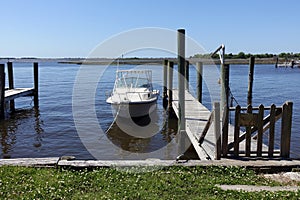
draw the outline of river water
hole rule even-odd
[[[13,158],[26,157],[47,157],[69,155],[74,156],[78,159],[144,159],[148,158],[173,159],[178,155],[178,142],[176,138],[177,126],[177,120],[168,120],[162,105],[162,98],[158,100],[158,105],[151,122],[155,126],[153,135],[148,138],[142,138],[128,137],[116,124],[112,124],[114,117],[111,107],[105,102],[108,92],[113,89],[116,68],[123,69],[147,68],[153,70],[153,78],[154,88],[161,90],[162,84],[162,68],[156,65],[140,66],[129,65],[111,66],[83,66],[72,64],[61,64],[54,62],[39,62],[39,69],[40,78],[39,87],[39,108],[34,108],[32,99],[27,97],[16,100],[16,112],[12,114],[7,113],[7,119],[0,122],[0,158],[7,157]],[[300,148],[299,144],[300,136],[300,98],[299,94],[300,78],[300,69],[276,68],[272,65],[255,65],[253,96],[253,107],[262,104],[269,106],[273,103],[280,107],[287,100],[294,101],[291,147],[291,155],[300,159]],[[232,94],[241,106],[245,106],[247,101],[248,65],[232,65],[230,69],[230,86]],[[218,67],[204,66],[204,80],[203,103],[211,110],[211,102],[219,100]],[[33,69],[31,63],[14,63],[14,71],[15,87],[33,87]],[[90,76],[83,76],[83,82],[87,90],[74,98],[75,86],[80,76],[90,69]],[[191,92],[196,84],[196,74],[195,67],[190,67],[190,86]],[[94,105],[90,106],[83,101],[88,96],[92,96]],[[73,105],[75,100],[79,104],[81,115],[74,116],[78,108]],[[86,115],[95,112],[95,119],[90,119]],[[278,146],[280,139],[277,135],[276,143]],[[92,126],[95,120],[99,126]],[[98,81],[92,78],[94,74]],[[174,73],[174,80],[178,76]],[[80,124],[84,120],[84,125]],[[92,132],[93,136],[89,137]]]

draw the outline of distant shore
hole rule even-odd
[[[72,64],[76,64],[97,65],[101,65],[115,64],[119,63],[120,65],[127,64],[125,65],[131,64],[135,65],[146,64],[160,64],[166,59],[172,61],[176,64],[177,64],[177,59],[175,58],[144,58],[122,59],[97,59],[89,58],[91,59],[75,60],[67,60],[59,62],[59,63]],[[211,59],[189,58],[185,59],[187,60],[193,64],[200,62],[207,65],[215,65],[213,64],[219,65],[221,60],[217,59]],[[247,64],[249,63],[249,59],[227,59],[226,58],[225,63],[235,65],[243,64]],[[255,63],[258,64],[274,64],[274,66],[276,62],[277,61],[272,58],[259,58],[261,59],[256,58]],[[279,60],[279,63],[284,62],[284,61]]]
[[[9,61],[10,62],[57,62],[63,64],[77,64],[82,65],[80,64],[89,65],[107,65],[120,63],[118,64],[122,65],[127,64],[138,65],[147,64],[151,64],[155,65],[160,64],[166,59],[172,61],[176,64],[177,62],[177,58],[121,58],[117,59],[107,58],[0,58],[0,62],[4,63]],[[193,64],[200,62],[207,65],[215,65],[213,64],[219,65],[221,60],[217,59],[213,59],[193,58],[187,58],[188,61]],[[249,59],[225,59],[225,63],[233,65],[249,64]],[[274,64],[275,66],[276,61],[274,58],[255,58],[255,64]],[[285,59],[279,59],[279,63],[284,63]]]

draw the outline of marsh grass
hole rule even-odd
[[[224,191],[215,186],[218,184],[243,184],[252,185],[279,186],[281,183],[274,182],[255,174],[253,171],[242,168],[232,167],[168,167],[157,170],[140,173],[131,169],[101,168],[90,170],[85,169],[79,170],[68,169],[13,167],[0,167],[0,198],[3,199],[299,199],[300,192],[252,192],[230,191]]]

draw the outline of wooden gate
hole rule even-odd
[[[229,111],[235,111],[235,120],[233,141],[229,143],[225,144],[223,142],[223,157],[227,157],[227,155],[232,155],[235,157],[240,157],[244,156],[248,157],[252,156],[261,157],[267,157],[271,158],[275,157],[288,158],[290,157],[290,142],[291,138],[292,116],[292,112],[293,102],[286,102],[280,107],[276,107],[274,104],[270,107],[264,107],[262,104],[258,107],[253,107],[249,105],[247,108],[243,108],[239,105],[234,108],[230,108]],[[275,133],[275,124],[281,117],[280,149],[274,149]],[[263,134],[269,129],[268,141],[263,144]],[[228,133],[224,133],[225,128],[223,126],[223,136],[227,137],[225,141],[229,139],[228,137]],[[265,110],[268,110],[269,114],[264,117]],[[244,132],[241,131],[241,127],[246,127]],[[239,148],[243,146],[244,149]],[[256,147],[253,146],[255,143]],[[228,124],[223,124],[225,126]]]

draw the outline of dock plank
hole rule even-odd
[[[201,147],[198,142],[211,113],[207,108],[200,103],[187,91],[185,93],[185,108],[186,128],[186,132],[198,155],[201,160],[207,160],[209,159],[214,160],[214,152],[215,146],[214,148],[215,141],[212,124],[203,143]],[[173,101],[172,103],[173,109],[177,116],[178,116],[179,101],[178,90],[173,90]]]
[[[5,102],[7,102],[14,99],[21,97],[30,96],[30,95],[34,95],[34,88],[15,88],[17,89],[13,89],[5,90]]]

